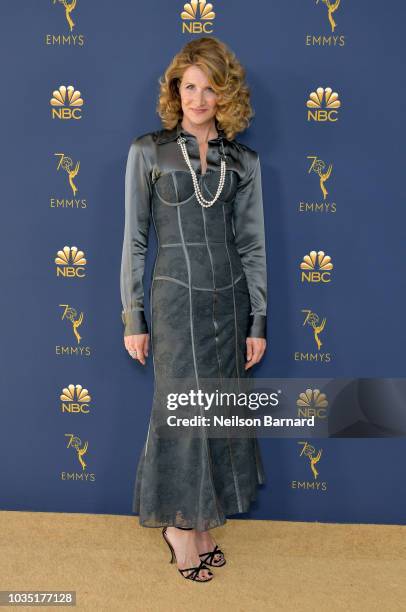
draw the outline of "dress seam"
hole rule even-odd
[[[205,215],[205,211],[203,207],[201,207],[202,216],[203,220],[207,249],[209,256],[211,266],[213,282],[213,299],[212,318],[214,330],[215,343],[216,353],[218,363],[220,378],[222,381],[222,369],[221,362],[218,350],[218,343],[217,330],[218,324],[215,318],[215,310],[216,288],[215,275],[213,266],[212,255],[208,244],[207,235],[206,220]]]
[[[180,207],[177,207],[177,212],[178,224],[183,246],[185,259],[188,271],[189,283],[189,293],[190,327],[191,339],[193,356],[195,373],[198,390],[199,390],[199,385],[198,372],[195,351],[193,320],[193,312],[191,281],[191,273],[190,262],[186,246],[184,243],[184,238],[182,226]],[[218,520],[221,521],[218,509],[218,503],[217,496],[213,480],[211,457],[209,452],[206,434],[204,431],[203,438],[208,464],[210,467],[209,471],[213,497],[215,504]]]
[[[231,463],[237,498],[237,502],[241,513],[242,511],[241,497],[238,480],[236,476],[234,468],[232,452],[230,438],[230,433],[227,429],[227,436]],[[232,287],[233,301],[234,318],[235,336],[235,360],[237,373],[238,389],[239,387],[239,379],[240,377],[238,363],[238,343],[237,330],[236,311],[235,300],[234,283]],[[230,268],[230,272],[232,281],[233,281],[233,273],[231,261],[226,241],[227,239],[227,232],[225,212],[223,203],[222,207],[224,226],[225,238],[225,242],[226,250]]]
[[[202,246],[206,245],[206,241],[200,242],[189,242],[185,241],[186,246]],[[161,247],[181,247],[183,243],[180,242],[176,243],[167,243],[161,244]],[[220,240],[222,241],[209,241],[210,243],[217,244],[224,244],[224,240]],[[234,243],[233,239],[228,241],[229,245]]]
[[[199,287],[192,285],[192,289],[202,291],[219,291],[228,289],[233,287],[243,276],[241,273],[234,281],[234,282],[224,286],[220,287],[209,288]],[[182,280],[178,279],[165,275],[155,275],[153,280],[165,280],[177,283],[187,288],[190,286]]]
[[[150,300],[150,319],[151,331],[150,336],[152,359],[153,359],[154,379],[154,389],[153,396],[155,396],[156,390],[156,372],[154,355],[153,342],[153,322],[152,305],[152,301],[153,283],[151,283],[150,294],[149,298]],[[154,264],[153,275],[154,275],[158,259],[159,253],[160,248],[159,237],[153,213],[153,206],[151,203],[151,215],[157,239],[157,251],[155,260]],[[152,415],[150,412],[150,417],[148,429],[147,438],[145,445],[145,449],[144,458],[146,457],[149,439],[150,430]]]

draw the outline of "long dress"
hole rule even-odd
[[[143,527],[171,525],[194,528],[203,531],[224,524],[227,516],[247,512],[257,496],[257,485],[266,481],[259,447],[255,436],[229,438],[185,435],[176,439],[161,437],[154,427],[154,417],[162,417],[167,410],[157,389],[171,379],[195,379],[198,386],[201,379],[231,378],[239,380],[250,377],[252,368],[245,370],[247,336],[266,339],[267,277],[260,160],[258,154],[245,144],[226,138],[224,132],[217,127],[218,137],[208,142],[207,171],[202,175],[198,141],[195,136],[184,129],[180,122],[172,129],[163,129],[141,135],[132,141],[128,155],[125,179],[125,222],[120,281],[124,335],[150,333],[155,381],[154,396],[147,436],[138,461],[132,507]],[[150,299],[151,332],[144,313],[144,263],[151,217],[156,232],[158,247],[151,280]],[[227,165],[225,181],[220,197],[211,207],[203,208],[195,196],[192,177],[177,140],[178,135],[184,136],[191,165],[196,172],[202,194],[208,201],[214,197],[219,183],[221,155],[225,156]]]

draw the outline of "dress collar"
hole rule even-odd
[[[159,135],[157,140],[158,144],[160,144],[176,140],[180,134],[187,139],[192,139],[196,140],[196,136],[185,130],[182,126],[179,120],[177,124],[173,129],[166,129],[160,130]],[[223,129],[217,128],[218,136],[217,138],[211,139],[207,142],[220,142],[225,138],[225,134]]]

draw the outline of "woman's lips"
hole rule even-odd
[[[191,109],[195,112],[199,114],[203,113],[207,111],[207,109]]]

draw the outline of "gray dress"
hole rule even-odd
[[[224,524],[228,515],[247,512],[257,493],[257,485],[264,483],[264,470],[256,437],[223,438],[187,436],[177,439],[162,438],[153,426],[154,418],[168,411],[157,392],[159,385],[170,379],[193,378],[198,386],[201,379],[228,378],[241,379],[251,377],[252,368],[245,370],[246,336],[266,338],[267,278],[260,161],[257,153],[246,145],[226,138],[224,132],[217,127],[218,137],[208,142],[207,171],[202,176],[198,142],[195,136],[184,130],[179,122],[175,128],[150,132],[132,140],[128,156],[125,180],[125,222],[120,281],[124,335],[150,333],[155,379],[155,389],[147,438],[138,460],[132,510],[138,514],[140,524],[147,527],[172,525],[206,530]],[[144,263],[151,217],[159,244],[150,289],[150,331],[144,313]],[[221,156],[225,156],[227,166],[225,184],[218,200],[211,207],[203,208],[196,198],[192,178],[176,139],[181,133],[184,137],[190,161],[197,175],[201,192],[207,201],[213,198],[219,185]]]

